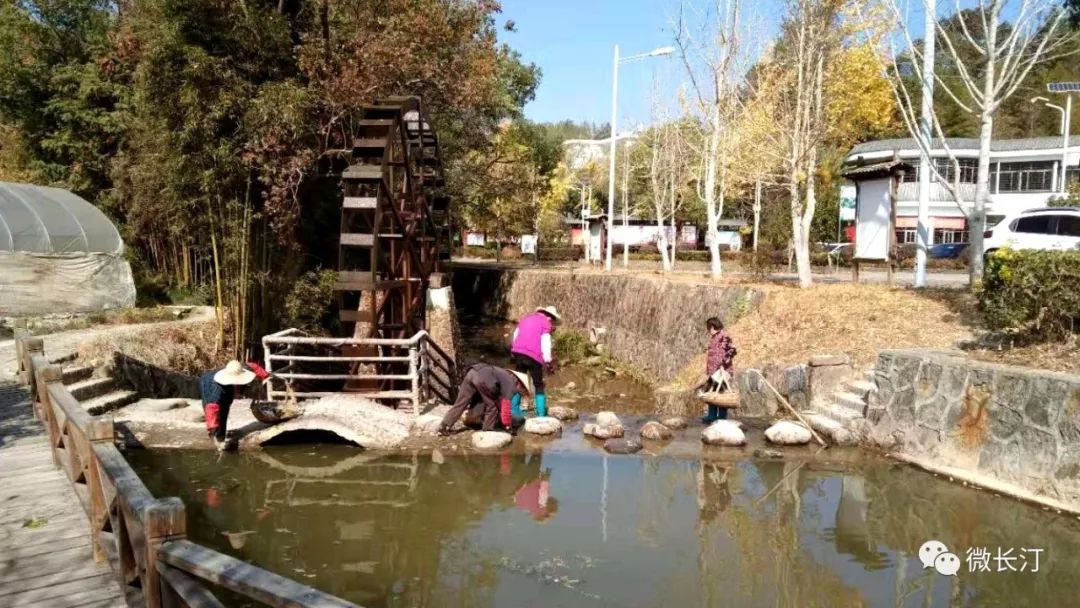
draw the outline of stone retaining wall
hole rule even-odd
[[[879,356],[875,370],[876,393],[871,393],[867,416],[870,423],[870,440],[910,461],[932,467],[949,467],[967,471],[996,485],[1004,483],[1041,498],[1080,507],[1080,376],[973,361],[955,353],[935,351],[883,351]]]
[[[604,343],[614,356],[641,371],[657,384],[668,383],[697,355],[704,351],[706,344],[705,319],[718,315],[726,324],[755,307],[765,294],[750,288],[739,286],[716,286],[669,281],[663,278],[565,271],[511,270],[458,264],[453,271],[454,296],[458,307],[465,312],[514,319],[540,306],[556,305],[569,327],[585,331],[593,327],[605,327]]]

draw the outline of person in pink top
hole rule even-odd
[[[541,477],[523,485],[516,492],[514,498],[515,506],[520,510],[528,513],[538,522],[544,522],[554,515],[558,508],[558,500],[550,496],[550,470],[543,472]]]
[[[554,361],[552,353],[552,334],[555,324],[562,320],[554,306],[542,307],[520,319],[513,333],[511,354],[516,370],[529,375],[533,381],[534,399],[538,416],[546,416],[547,412],[544,379],[545,371],[551,374],[554,370]],[[518,394],[512,402],[512,416],[516,419],[522,418],[520,403],[521,399]]]

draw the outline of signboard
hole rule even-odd
[[[840,188],[840,194],[839,219],[841,222],[846,221],[854,221],[856,218],[856,203],[857,191],[855,185],[842,185]]]
[[[856,221],[855,258],[865,260],[888,260],[891,226],[891,215],[890,178],[881,178],[860,182],[860,198]]]
[[[528,255],[534,255],[536,252],[536,247],[537,237],[534,235],[522,235],[520,239],[521,253]]]

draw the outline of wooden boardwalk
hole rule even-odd
[[[82,608],[125,606],[122,591],[107,563],[94,563],[88,519],[67,477],[54,465],[45,430],[33,417],[28,395],[23,387],[9,384],[0,386],[0,607]]]

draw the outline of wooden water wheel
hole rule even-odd
[[[432,277],[450,256],[449,198],[442,192],[445,184],[438,137],[425,119],[419,99],[411,96],[384,99],[365,109],[353,143],[350,164],[340,175],[343,194],[337,284],[340,318],[347,336],[358,338],[407,338],[426,327],[426,293]]]

